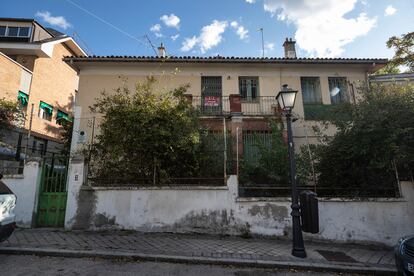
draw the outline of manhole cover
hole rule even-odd
[[[340,262],[352,262],[356,263],[357,261],[351,257],[347,255],[343,252],[337,251],[317,250],[316,250],[318,253],[322,255],[325,259],[329,261]]]

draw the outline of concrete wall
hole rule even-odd
[[[133,229],[148,232],[190,232],[220,234],[245,235],[289,236],[291,232],[290,203],[289,199],[283,198],[270,199],[250,198],[238,198],[237,176],[230,176],[227,187],[183,187],[121,188],[93,188],[82,185],[83,163],[79,161],[71,164],[69,174],[69,185],[68,202],[65,227],[71,229],[104,229],[108,228],[127,229]],[[333,240],[343,242],[351,242],[376,243],[392,245],[403,235],[412,234],[414,230],[414,185],[410,182],[401,182],[403,198],[393,199],[368,199],[363,201],[339,199],[320,199],[320,233],[316,235],[306,235],[306,239],[314,239]]]
[[[19,227],[30,227],[34,226],[35,214],[37,210],[37,202],[40,180],[40,161],[36,160],[32,161],[28,161],[25,166],[23,175],[9,176],[4,176],[3,181],[13,192],[17,198],[16,206],[14,212],[16,216],[16,222]]]

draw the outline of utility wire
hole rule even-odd
[[[71,4],[84,12],[98,20],[114,29],[128,37],[147,47],[149,45],[134,36],[123,30],[111,23],[90,11],[86,9],[74,2],[70,0],[64,0],[67,2]]]

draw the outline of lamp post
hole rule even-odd
[[[293,244],[292,255],[297,257],[304,258],[306,257],[306,254],[303,239],[300,221],[300,207],[298,201],[298,191],[296,177],[296,168],[294,152],[294,148],[292,132],[292,111],[295,103],[297,91],[287,87],[289,85],[284,84],[281,90],[276,97],[277,101],[283,112],[286,117],[287,124],[288,140],[288,146],[290,165],[290,172],[292,195],[292,203],[291,207],[292,211],[291,213],[292,219],[292,238]]]

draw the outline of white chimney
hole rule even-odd
[[[165,58],[166,56],[166,51],[164,46],[162,42],[161,44],[158,48],[158,57],[162,57]]]
[[[285,58],[294,58],[298,57],[296,55],[295,45],[296,41],[292,40],[292,38],[288,39],[287,37],[285,41],[283,44],[285,56]]]

